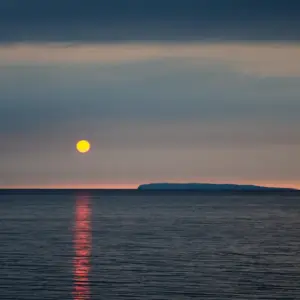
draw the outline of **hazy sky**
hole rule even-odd
[[[251,183],[300,187],[300,12],[300,4],[295,1],[237,1],[223,0],[149,1],[145,0],[73,1],[0,0],[0,187],[67,186],[132,187],[141,183],[167,181]],[[78,139],[89,139],[92,144],[91,153],[79,155],[74,148]]]

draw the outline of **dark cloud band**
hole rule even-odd
[[[266,0],[175,0],[111,0],[107,1],[101,0],[54,0],[50,1],[30,0],[0,0],[0,42],[38,41],[110,41],[133,40],[187,40],[210,39],[239,40],[299,40],[300,26],[300,1]]]

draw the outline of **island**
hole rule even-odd
[[[296,189],[288,188],[272,187],[268,187],[252,185],[225,184],[201,183],[152,183],[148,184],[143,184],[138,187],[138,190],[147,191],[204,191],[204,192],[208,191],[212,191],[221,192],[226,191],[233,192],[237,191],[246,192],[250,192],[255,191],[253,192],[271,191],[275,192],[286,191],[297,191]]]

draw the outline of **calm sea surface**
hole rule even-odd
[[[101,299],[106,300],[121,299],[300,299],[300,196],[285,195],[232,195],[170,194],[166,193],[151,195],[121,193],[97,195],[83,193],[76,195],[0,195],[0,300],[69,299],[80,300]]]

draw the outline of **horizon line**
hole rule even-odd
[[[300,183],[296,182],[265,182],[243,181],[225,181],[215,182],[206,180],[200,181],[194,180],[188,181],[176,180],[178,181],[170,180],[166,180],[164,181],[152,181],[140,183],[130,184],[131,183],[125,184],[37,184],[5,185],[0,185],[0,190],[7,189],[35,189],[39,190],[46,189],[69,189],[78,190],[82,189],[109,190],[136,190],[140,185],[157,183],[172,184],[220,184],[249,185],[253,185],[262,187],[273,188],[285,188],[296,189],[300,190]]]

